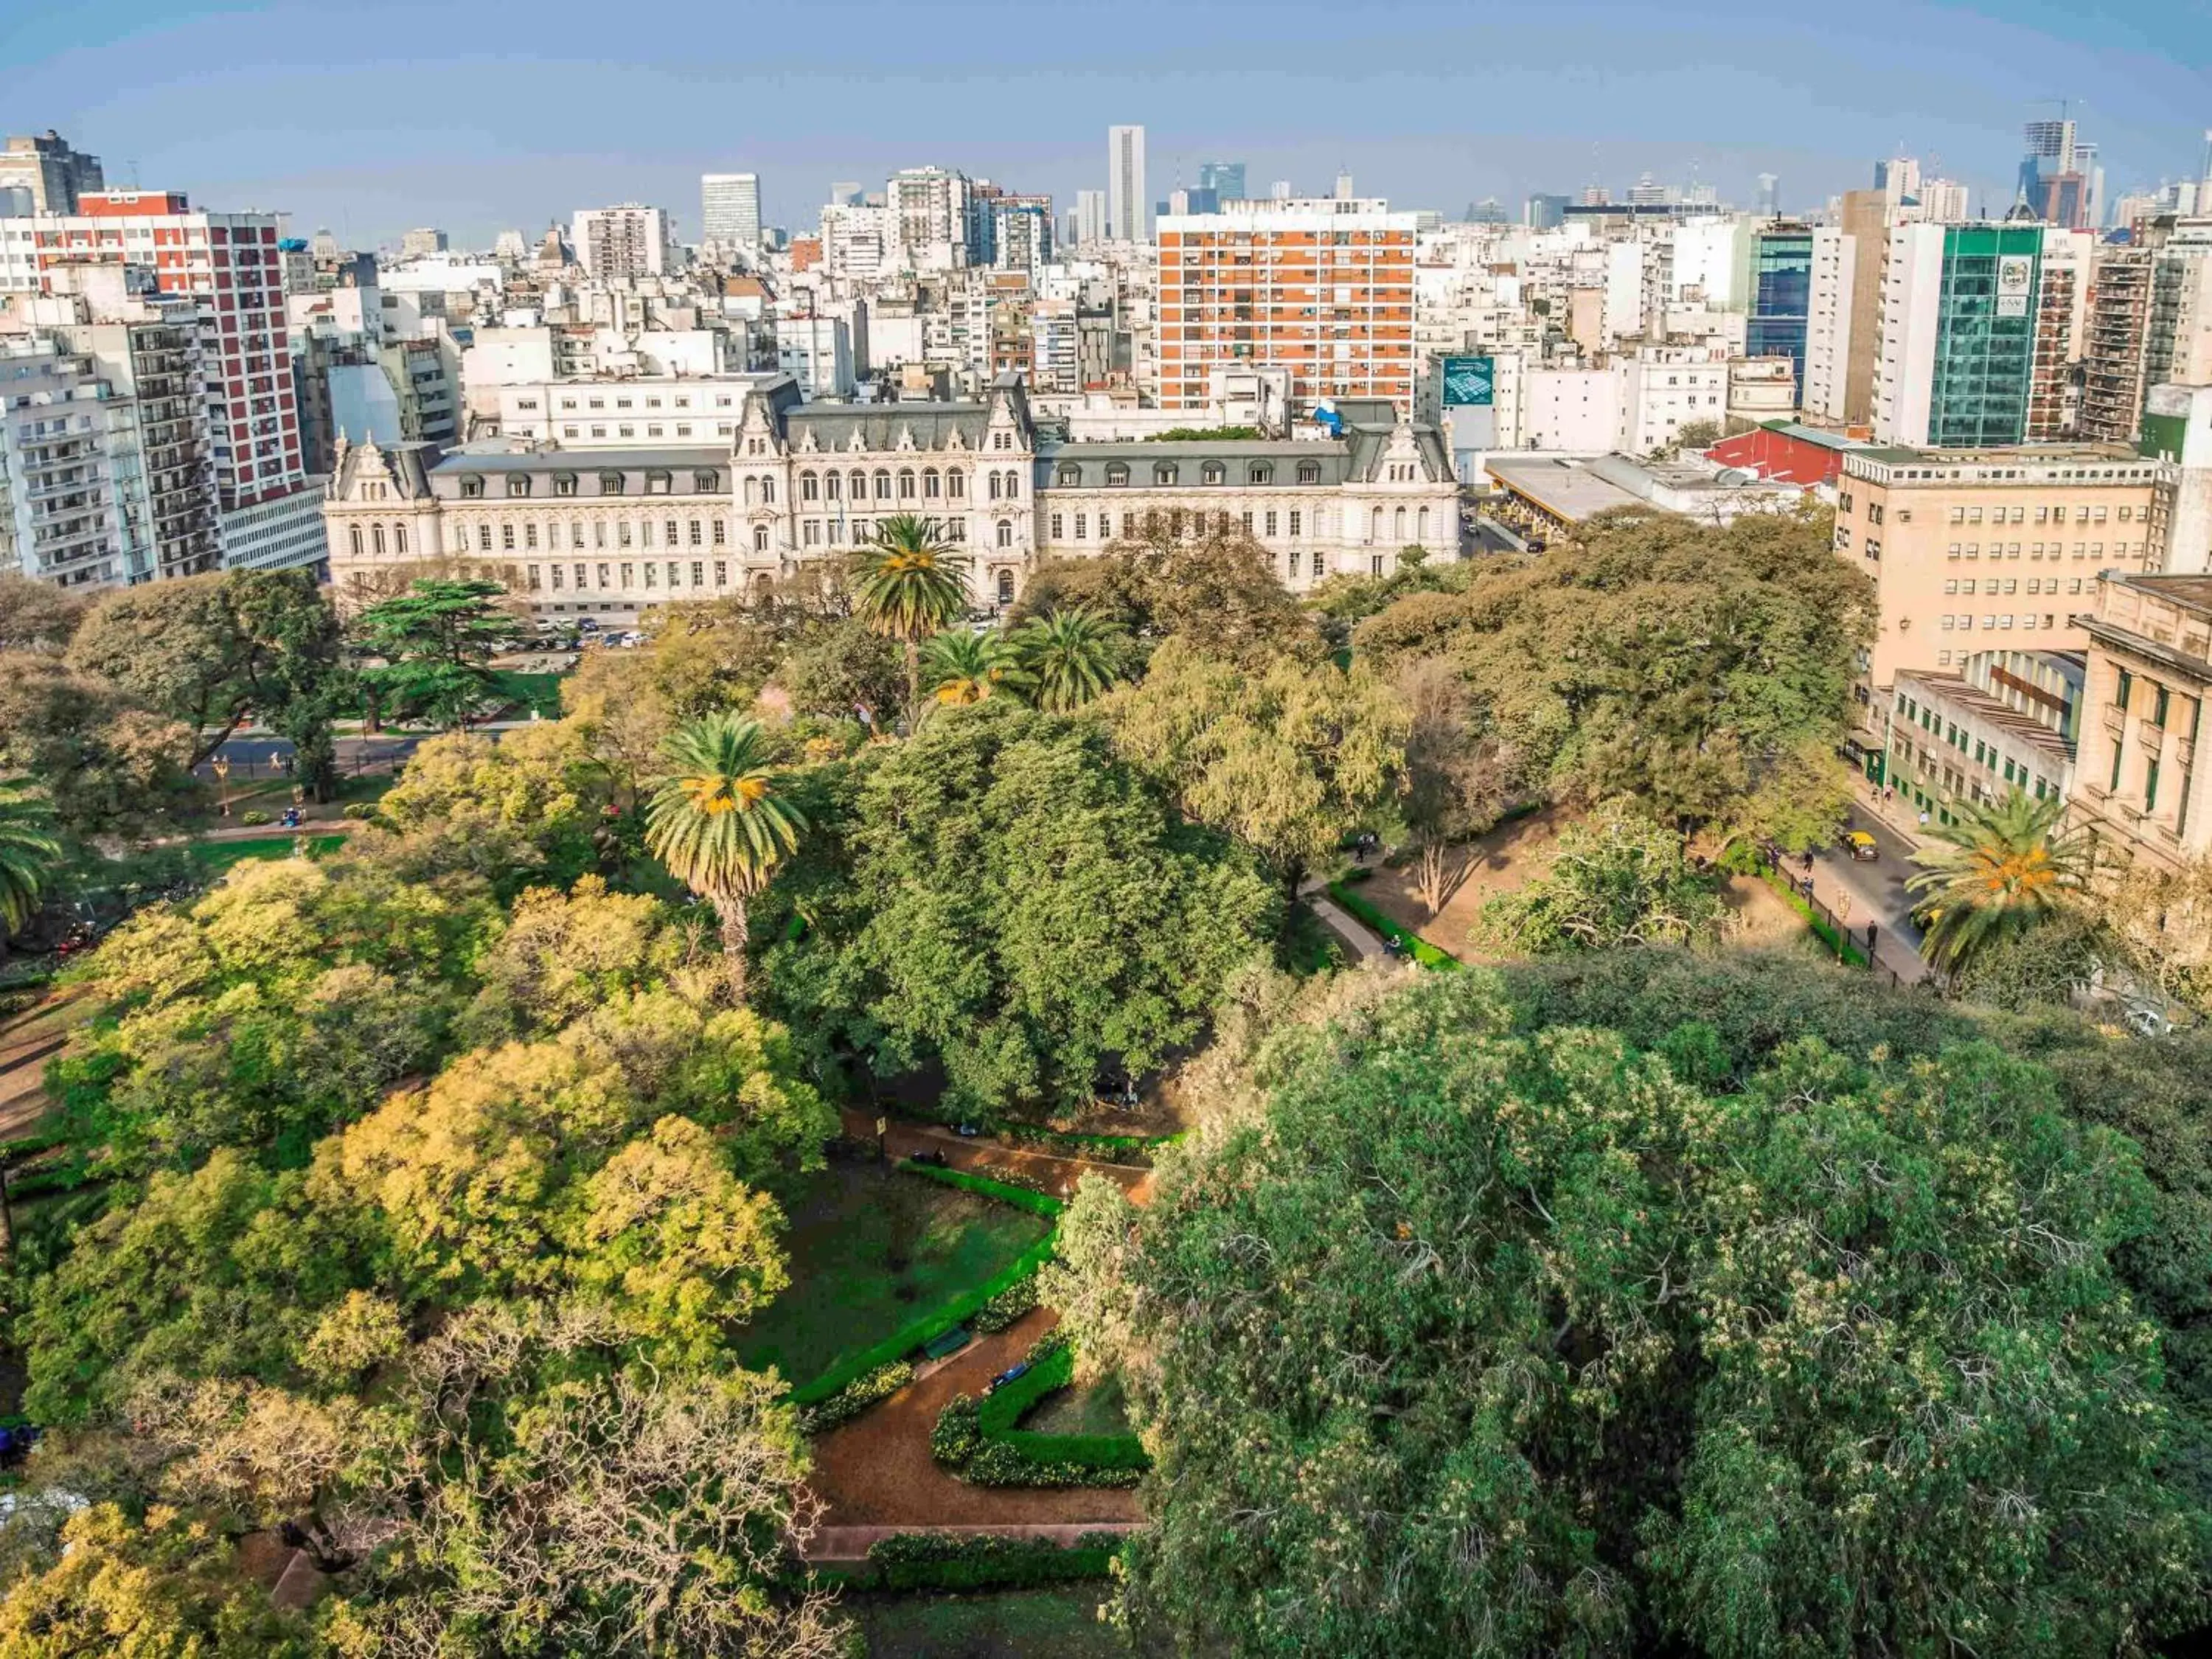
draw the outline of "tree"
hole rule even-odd
[[[235,570],[112,591],[91,606],[69,647],[69,659],[77,669],[106,678],[139,703],[183,721],[194,734],[187,766],[196,766],[212,756],[251,717],[294,742],[299,760],[295,775],[320,799],[326,796],[334,765],[330,728],[346,685],[339,621],[309,572]]]
[[[742,1001],[746,984],[747,902],[764,888],[777,863],[793,851],[808,824],[766,769],[762,731],[757,722],[725,714],[690,723],[669,737],[663,755],[673,770],[660,781],[647,809],[647,844],[675,878],[709,901],[720,920],[725,963],[732,1001]]]
[[[0,777],[0,951],[4,951],[8,936],[26,926],[37,908],[39,898],[61,853],[61,845],[52,832],[52,811],[45,799],[21,780]]]
[[[117,687],[42,652],[0,655],[0,769],[36,779],[52,801],[58,824],[65,833],[81,838],[111,836],[138,840],[170,827],[174,815],[193,801],[196,787],[185,763],[195,744],[185,725],[137,706]]]
[[[1189,648],[1240,661],[1258,662],[1279,654],[1311,660],[1325,655],[1326,646],[1314,622],[1285,586],[1271,551],[1242,528],[1229,528],[1212,514],[1151,514],[1095,556],[1046,562],[1032,573],[1008,622],[1013,626],[1077,607],[1127,630],[1135,655],[1162,637],[1180,636]]]
[[[2198,856],[2170,871],[2143,859],[2102,874],[2090,896],[2097,916],[2109,931],[2121,957],[2163,994],[2184,999],[2203,1012],[2212,1012],[2212,860]]]
[[[1923,938],[1923,953],[1946,969],[1961,970],[2000,936],[2039,924],[2085,888],[2091,855],[2088,840],[2081,830],[2060,830],[2064,803],[2057,797],[2037,802],[2015,787],[2000,802],[1954,802],[1953,823],[1934,827],[1912,859],[1920,868],[1907,882],[1907,887],[1935,916]]]
[[[418,580],[403,594],[370,605],[354,618],[354,635],[364,650],[383,659],[383,665],[365,671],[363,678],[398,718],[425,717],[447,728],[461,726],[491,699],[495,680],[487,665],[499,645],[511,635],[514,624],[493,602],[506,591],[497,583],[478,580]]]
[[[533,724],[495,735],[450,732],[417,744],[399,781],[378,804],[379,824],[397,834],[396,845],[375,830],[356,840],[395,867],[426,875],[460,869],[483,877],[505,895],[536,881],[566,885],[602,861],[599,838],[615,799],[615,779],[595,756],[591,727],[582,721]]]
[[[1325,981],[1256,1042],[1219,1089],[1192,1098],[1198,1121],[1139,1211],[1104,1182],[1085,1182],[1063,1224],[1051,1295],[1091,1363],[1117,1366],[1155,1464],[1146,1491],[1153,1524],[1125,1551],[1121,1613],[1182,1649],[1295,1654],[1781,1653],[2146,1651],[2196,1597],[2203,1513],[2164,1478],[2174,1428],[2151,1328],[2118,1286],[2113,1260],[2144,1224],[2147,1185],[2125,1141],[2064,1120],[2041,1069],[1968,1042],[1928,1058],[1857,1060],[1800,1041],[1735,1084],[1702,1081],[1714,1034],[1685,1031],[1649,1053],[1601,1029],[1523,1029],[1493,975]]]
[[[1516,780],[1517,758],[1507,744],[1484,731],[1472,694],[1455,668],[1439,659],[1421,659],[1406,663],[1395,684],[1408,711],[1404,792],[1398,806],[1416,862],[1416,890],[1432,916],[1440,912],[1464,879],[1470,854],[1467,842],[1496,824]]]
[[[1828,844],[1846,818],[1856,794],[1852,771],[1832,748],[1819,742],[1782,752],[1749,764],[1748,792],[1730,803],[1721,816],[1719,839],[1725,844],[1771,842],[1785,852],[1795,854]]]
[[[0,575],[0,652],[60,652],[67,647],[91,602],[88,597],[37,579],[12,573]]]
[[[1491,943],[1535,954],[1602,950],[1627,945],[1683,945],[1712,938],[1723,927],[1728,910],[1711,880],[1692,866],[1680,834],[1619,805],[1607,807],[1590,823],[1572,824],[1559,837],[1549,867],[1516,892],[1499,895],[1487,902],[1475,936]]]
[[[908,744],[865,748],[853,761],[807,774],[818,835],[774,889],[771,995],[787,1024],[837,1054],[855,1054],[879,1078],[942,1068],[947,1106],[975,1114],[1080,1107],[1104,1079],[1147,1073],[1198,1034],[1233,974],[1267,950],[1279,903],[1251,859],[1213,833],[1179,821],[1163,790],[1118,758],[1098,728],[994,697],[976,706],[942,709]],[[803,927],[784,927],[785,905]]]
[[[913,514],[898,514],[878,521],[873,544],[855,554],[852,591],[855,613],[872,632],[903,643],[907,668],[907,708],[909,723],[918,718],[920,697],[919,641],[945,629],[968,609],[967,561],[940,539],[935,522]]]
[[[1119,625],[1073,605],[1030,619],[1012,636],[1024,668],[1033,681],[1036,705],[1049,713],[1069,713],[1103,695],[1120,676],[1125,642],[1124,632]]]
[[[950,629],[931,636],[922,652],[921,664],[924,683],[940,706],[965,706],[978,702],[1000,690],[1018,696],[1030,680],[1015,646],[997,631],[981,634],[963,629]]]
[[[897,647],[858,619],[844,618],[812,625],[800,634],[777,670],[776,683],[787,695],[794,711],[830,719],[857,719],[873,732],[884,729],[884,712],[897,704],[904,678]]]
[[[1144,682],[1116,690],[1095,705],[1122,756],[1167,778],[1183,811],[1243,842],[1273,869],[1290,897],[1311,869],[1334,855],[1344,837],[1383,806],[1398,787],[1410,717],[1394,691],[1357,664],[1349,673],[1326,661],[1310,663],[1280,657],[1249,665],[1209,654],[1196,642],[1178,636],[1156,651]]]
[[[1674,448],[1703,450],[1719,441],[1723,434],[1720,422],[1710,420],[1700,420],[1684,422],[1674,434]]]

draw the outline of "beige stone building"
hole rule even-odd
[[[2094,615],[2085,620],[2089,645],[2086,702],[2071,806],[2072,821],[2093,830],[2100,845],[2169,868],[2203,856],[2212,845],[2212,799],[2208,799],[2207,769],[2196,764],[2203,705],[2212,692],[2212,576],[2116,574],[2104,582]]]
[[[1899,672],[1951,670],[1990,650],[2086,651],[2089,638],[2079,618],[2094,605],[2100,573],[2156,571],[2162,559],[2164,519],[2174,475],[2172,465],[2118,446],[2072,446],[1973,451],[1877,448],[1847,453],[1839,479],[1834,550],[1874,579],[1878,591],[1876,634],[1864,658],[1857,690],[1865,738],[1877,747]]]

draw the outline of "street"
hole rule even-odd
[[[1920,932],[1909,919],[1914,902],[1905,884],[1914,871],[1910,844],[1880,817],[1863,796],[1851,810],[1850,826],[1869,832],[1877,842],[1881,857],[1871,862],[1858,862],[1832,842],[1815,853],[1814,892],[1820,901],[1844,916],[1858,945],[1864,946],[1866,922],[1875,920],[1880,929],[1876,954],[1881,963],[1910,982],[1924,975],[1928,969],[1919,955]],[[1792,861],[1790,874],[1802,875],[1802,866]]]

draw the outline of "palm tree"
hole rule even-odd
[[[919,641],[943,629],[965,612],[968,605],[967,561],[939,539],[934,521],[912,514],[899,514],[878,521],[873,543],[856,554],[853,597],[857,614],[872,632],[903,641],[908,672],[908,719],[915,718],[920,700]]]
[[[61,845],[50,831],[51,815],[45,799],[20,781],[0,780],[0,950],[4,950],[7,937],[29,921],[50,870],[61,855]]]
[[[1036,685],[1035,700],[1039,708],[1062,714],[1080,707],[1101,695],[1118,677],[1121,663],[1122,628],[1079,606],[1059,610],[1033,619],[1017,632],[1014,639]]]
[[[1934,917],[1923,941],[1923,952],[1941,966],[1955,972],[2007,932],[2029,927],[2046,918],[2087,884],[2090,862],[2090,845],[2081,830],[2059,831],[2063,804],[2055,797],[2038,802],[2015,788],[2000,803],[1963,803],[1952,808],[1958,821],[1932,830],[1929,842],[1912,855],[1921,869],[1906,884]]]
[[[718,915],[732,1000],[741,1001],[744,994],[749,927],[746,902],[763,890],[775,866],[795,849],[806,822],[793,804],[776,793],[775,780],[768,770],[762,728],[757,721],[726,713],[708,715],[681,726],[665,740],[661,750],[672,769],[659,784],[647,808],[647,843],[672,874],[712,903]]]
[[[980,634],[953,629],[932,636],[921,648],[921,665],[923,677],[939,705],[964,706],[981,702],[997,691],[1018,692],[1030,679],[1012,642],[997,632]]]

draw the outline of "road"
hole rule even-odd
[[[1909,919],[1914,902],[1905,884],[1916,867],[1911,862],[1912,845],[1883,821],[1863,799],[1853,807],[1851,824],[1873,835],[1880,850],[1880,858],[1869,863],[1856,860],[1834,846],[1815,854],[1814,887],[1816,897],[1845,917],[1857,943],[1863,946],[1868,920],[1875,920],[1881,927],[1877,952],[1880,962],[1910,981],[1923,976],[1927,969],[1918,953],[1921,932]],[[1802,873],[1793,860],[1791,874]]]

